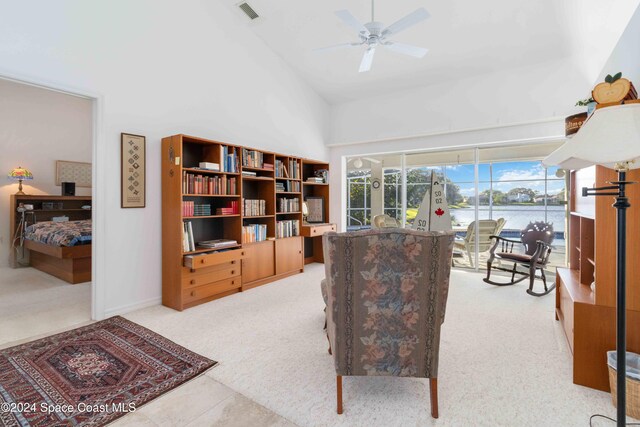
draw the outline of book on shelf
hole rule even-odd
[[[247,199],[243,199],[243,203],[242,216],[262,216],[266,215],[266,200]]]
[[[195,250],[195,242],[194,242],[192,225],[191,221],[185,221],[183,224],[183,250],[186,252],[190,252]]]
[[[300,235],[300,224],[299,220],[285,220],[281,221],[276,221],[276,238],[285,238],[292,237]]]
[[[249,171],[243,170],[242,173],[243,176],[249,176],[253,177],[257,176],[257,173],[253,171]]]
[[[223,239],[213,239],[215,240],[202,241],[197,244],[199,247],[206,248],[218,249],[233,246],[237,246],[238,244],[237,240]]]
[[[249,224],[242,227],[242,242],[245,243],[258,242],[267,240],[267,224]]]
[[[264,154],[261,152],[255,150],[251,150],[244,148],[242,150],[242,166],[246,167],[257,168],[264,168]]]
[[[275,165],[275,176],[278,177],[288,178],[289,176],[285,164],[286,163],[281,160],[276,160]]]
[[[240,212],[239,205],[239,201],[235,200],[227,202],[225,206],[217,208],[216,211],[216,215],[232,215],[239,214]]]
[[[237,173],[239,169],[238,164],[238,157],[234,148],[224,145],[220,145],[220,162],[222,166],[222,171],[230,173]]]
[[[308,177],[306,180],[306,182],[315,183],[324,183],[324,179],[320,177]]]
[[[219,163],[205,162],[199,162],[199,164],[198,168],[193,168],[196,169],[200,169],[210,171],[220,171],[220,165]]]
[[[278,201],[278,212],[281,213],[300,212],[300,205],[299,198],[295,198],[280,198]]]
[[[276,182],[276,192],[300,192],[300,182],[296,181],[280,181]]]
[[[237,194],[237,177],[217,176],[210,176],[198,175],[184,171],[182,185],[183,194],[223,195],[233,195]]]
[[[263,163],[263,169],[270,170],[274,170],[274,165],[270,163],[265,163],[267,162]]]
[[[182,204],[183,207],[182,212],[182,216],[184,217],[203,216],[207,216],[211,215],[211,204],[204,204],[196,203],[193,201],[183,201]]]

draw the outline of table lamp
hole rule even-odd
[[[19,195],[26,195],[22,190],[23,189],[22,184],[22,180],[32,180],[34,175],[28,170],[20,166],[17,168],[15,168],[9,172],[8,177],[9,179],[18,180],[19,184],[18,192],[14,194]]]
[[[615,196],[613,207],[617,210],[616,321],[617,391],[617,426],[624,426],[626,422],[626,210],[631,206],[625,192],[625,187],[633,183],[626,180],[626,173],[631,169],[640,168],[640,104],[618,105],[597,109],[576,135],[546,158],[542,163],[548,166],[557,165],[564,169],[579,169],[594,165],[600,165],[615,169],[618,174],[618,180],[611,182],[609,186],[597,188],[582,188],[582,196]]]

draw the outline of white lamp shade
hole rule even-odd
[[[559,166],[564,169],[575,170],[597,164],[612,168],[616,163],[636,160],[640,160],[640,103],[601,108],[595,111],[592,115],[582,126],[576,135],[542,161],[547,166]],[[640,161],[628,164],[631,169],[640,168]]]

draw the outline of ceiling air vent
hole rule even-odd
[[[237,5],[252,21],[260,17],[259,16],[255,11],[247,2],[244,2]]]

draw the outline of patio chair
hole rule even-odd
[[[548,287],[544,270],[548,263],[552,249],[550,245],[555,237],[552,224],[541,221],[531,223],[521,231],[521,237],[520,241],[503,238],[496,235],[491,236],[495,241],[490,251],[490,257],[487,263],[487,277],[482,280],[489,284],[499,286],[510,286],[529,278],[529,287],[526,292],[531,295],[540,297],[547,294],[555,288],[555,283]],[[511,273],[511,278],[509,282],[496,282],[490,279],[492,269]],[[537,292],[533,291],[534,282],[537,277],[543,280],[544,292]],[[513,262],[513,268],[502,268],[500,261]],[[514,248],[520,246],[524,249],[524,253],[514,252]],[[526,271],[518,270],[518,266],[524,267]],[[495,261],[499,262],[497,266],[492,265]],[[524,276],[516,280],[516,275]],[[540,276],[535,275],[539,269]]]
[[[399,228],[401,225],[396,219],[386,214],[381,215],[377,215],[373,217],[372,228],[376,229],[387,228]]]
[[[479,226],[478,247],[479,253],[485,252],[491,249],[493,243],[492,236],[500,234],[506,222],[505,218],[500,218],[497,220],[479,220]],[[471,254],[476,252],[476,221],[474,221],[469,224],[464,238],[456,238],[454,245],[456,249],[465,250],[468,256],[469,262],[471,267],[474,268],[474,259]]]

